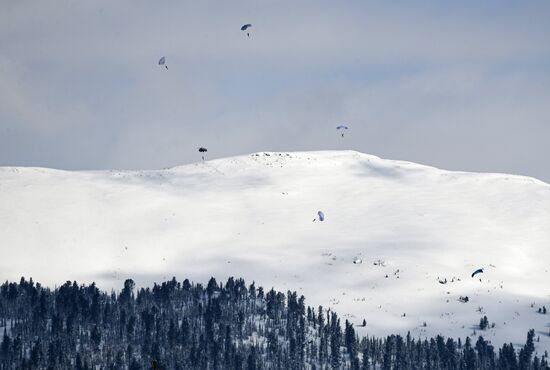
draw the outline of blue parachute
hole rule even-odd
[[[248,31],[247,30],[252,27],[252,24],[246,24],[241,27],[241,31],[243,31],[247,32],[247,36],[249,37],[250,35]]]
[[[164,63],[166,63],[166,59],[163,55],[159,60],[158,63],[159,65],[164,66],[165,66],[166,69],[168,69],[168,66]]]
[[[344,131],[349,129],[349,127],[345,125],[340,125],[336,127],[337,130],[341,130],[341,136],[344,137]]]
[[[322,211],[318,211],[319,221],[324,221],[325,217],[324,213]]]
[[[473,278],[476,274],[480,273],[483,273],[483,268],[480,268],[476,270],[472,273],[471,277]]]

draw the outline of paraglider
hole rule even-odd
[[[324,213],[321,211],[319,211],[317,212],[318,218],[315,218],[311,221],[314,222],[318,220],[322,222],[323,220],[324,222],[325,217]]]
[[[241,31],[246,31],[247,33],[248,38],[250,35],[248,31],[247,30],[252,27],[252,24],[246,24],[241,27]]]
[[[201,153],[203,153],[207,152],[207,148],[201,147],[197,150]],[[204,155],[202,155],[202,159],[204,162]]]
[[[483,273],[483,268],[480,268],[476,270],[472,273],[471,277],[473,278],[476,274],[480,273]]]
[[[345,125],[340,125],[335,128],[340,131],[341,131],[341,137],[344,137],[344,132],[349,129],[349,127]]]
[[[159,59],[158,64],[159,65],[164,66],[167,70],[168,68],[169,67],[165,64],[166,62],[166,58],[163,56]]]

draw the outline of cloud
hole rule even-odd
[[[211,147],[212,156],[224,156],[264,150],[300,150],[353,148],[365,152],[464,170],[516,172],[550,180],[542,159],[550,154],[544,139],[550,136],[550,110],[545,102],[550,93],[550,27],[545,16],[550,8],[549,2],[463,2],[454,4],[394,2],[390,3],[355,1],[278,1],[194,2],[98,1],[89,3],[67,0],[52,3],[7,0],[0,5],[0,165],[36,165],[66,168],[147,168],[172,166],[197,160],[196,146]],[[347,122],[352,128],[344,143],[333,131],[335,124]],[[239,30],[241,23],[253,23],[250,39]],[[165,54],[170,70],[159,68],[155,62]]]
[[[89,115],[84,105],[69,100],[72,104],[64,106],[57,101],[53,101],[46,86],[40,86],[30,79],[26,71],[15,63],[4,58],[0,57],[0,85],[4,86],[0,90],[0,108],[2,124],[9,128],[38,133],[43,133],[82,125]]]

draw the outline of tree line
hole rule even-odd
[[[529,331],[525,345],[519,349],[508,343],[497,349],[480,336],[474,344],[468,336],[464,341],[441,337],[424,339],[391,335],[384,338],[359,337],[350,321],[342,321],[334,311],[306,306],[304,297],[290,291],[285,293],[245,284],[243,279],[229,278],[224,284],[211,277],[206,286],[173,279],[149,288],[136,289],[132,279],[126,280],[120,292],[102,292],[93,284],[87,286],[68,281],[53,290],[23,278],[19,283],[6,282],[0,286],[0,370],[25,369],[144,369],[227,369],[250,370],[273,369],[316,369],[387,370],[431,369],[467,370],[478,369],[549,370],[548,357],[535,354],[533,330]]]

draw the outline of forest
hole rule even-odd
[[[382,338],[358,336],[352,323],[340,319],[336,312],[319,307],[315,308],[306,305],[304,296],[298,296],[296,292],[267,291],[253,282],[248,286],[243,279],[229,278],[224,284],[211,277],[206,285],[173,279],[151,287],[137,289],[133,280],[127,279],[119,292],[103,292],[94,285],[83,285],[68,281],[54,290],[21,277],[20,282],[5,282],[0,287],[0,369],[132,369],[229,369],[248,370],[271,369],[373,369],[394,370],[417,369],[495,369],[542,370],[549,369],[548,354],[535,354],[533,329],[526,334],[526,343],[519,349],[508,343],[497,349],[480,335],[474,343],[468,336],[464,340],[439,336],[432,338],[412,338],[409,332],[407,336],[392,335]]]

